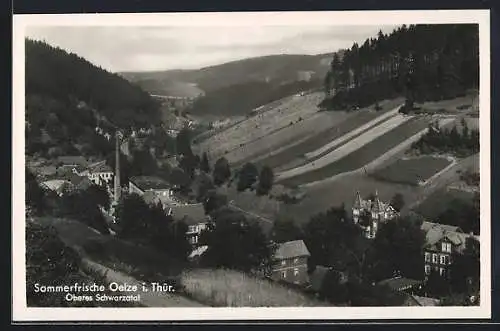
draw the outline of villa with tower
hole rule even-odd
[[[379,198],[377,190],[371,199],[362,199],[360,193],[357,191],[354,203],[352,207],[352,216],[353,222],[359,226],[363,231],[364,236],[369,239],[375,238],[377,232],[380,224],[383,224],[399,215],[397,211],[388,203],[383,202]]]

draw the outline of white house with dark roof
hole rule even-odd
[[[378,196],[378,192],[376,190],[373,201],[369,199],[363,200],[359,192],[356,193],[355,200],[352,207],[352,218],[354,223],[360,226],[366,238],[370,239],[374,239],[379,228],[379,225],[393,219],[399,215],[395,209],[391,205],[380,200]]]
[[[449,277],[449,267],[453,262],[453,254],[462,254],[466,247],[467,239],[474,239],[479,241],[479,236],[472,234],[464,233],[459,227],[424,221],[421,226],[421,229],[426,233],[426,241],[424,249],[425,270],[425,274],[428,275],[433,271],[437,272],[444,277]]]
[[[296,240],[279,244],[274,254],[272,267],[271,278],[276,281],[281,281],[301,285],[307,284],[309,282],[308,271],[308,258],[310,257],[310,253],[307,248],[303,240]]]
[[[94,184],[99,185],[112,185],[114,174],[113,169],[108,165],[107,165],[105,161],[101,161],[88,166],[88,172],[87,176]]]
[[[174,221],[181,221],[185,223],[188,227],[186,234],[188,240],[190,244],[196,247],[199,245],[199,238],[201,234],[207,227],[208,223],[210,219],[205,213],[204,206],[200,202],[195,204],[175,205],[166,208],[167,214],[173,217]]]
[[[146,192],[150,191],[154,193],[158,196],[162,196],[165,200],[172,196],[172,186],[166,181],[158,177],[152,176],[137,176],[129,178],[129,193],[135,193],[141,196],[143,196]]]

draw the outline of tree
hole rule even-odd
[[[424,269],[423,260],[423,247],[425,243],[425,234],[421,228],[421,221],[407,217],[402,219],[402,217],[383,224],[379,224],[379,229],[373,243],[374,252],[371,263],[373,267],[371,272],[374,279],[380,280],[393,277],[396,272],[406,277],[416,279],[423,279],[423,273]]]
[[[211,190],[207,192],[207,194],[206,198],[203,203],[205,211],[206,214],[210,214],[213,212],[218,210],[223,207],[227,205],[228,201],[227,200],[227,196],[219,193],[218,194],[216,190]]]
[[[473,237],[469,237],[466,241],[465,249],[462,254],[458,253],[452,257],[453,262],[450,268],[451,284],[454,291],[458,293],[467,293],[471,294],[479,288],[480,274],[480,268],[479,241]]]
[[[191,180],[191,179],[182,169],[178,168],[175,168],[171,171],[170,176],[170,183],[176,188],[178,188],[181,192],[186,193],[190,190]]]
[[[214,226],[204,233],[200,239],[209,247],[206,252],[202,257],[202,264],[209,267],[218,268],[222,267],[239,270],[244,272],[259,271],[268,268],[271,262],[273,251],[261,229],[257,223],[250,223],[243,214],[227,209],[222,209],[213,214]]]
[[[210,167],[208,157],[206,152],[205,151],[202,155],[201,163],[200,166],[200,170],[206,173],[209,173],[210,171]]]
[[[95,204],[107,210],[110,208],[111,199],[107,190],[103,185],[97,185],[93,184],[86,190],[89,196]]]
[[[264,166],[261,170],[261,171],[259,175],[259,183],[257,189],[257,194],[259,195],[263,195],[268,194],[272,187],[274,179],[274,175],[273,171],[270,167],[266,166]]]
[[[214,184],[218,186],[222,185],[224,183],[229,179],[231,175],[231,171],[229,163],[226,158],[222,157],[216,161],[216,162],[214,166],[213,173]]]
[[[301,228],[296,225],[293,221],[289,220],[285,220],[281,218],[275,220],[271,234],[271,238],[274,242],[279,243],[283,243],[288,241],[292,241],[296,240],[303,239],[303,234]]]
[[[50,307],[61,306],[67,306],[68,303],[60,293],[39,293],[35,292],[35,284],[63,284],[69,281],[70,277],[79,271],[81,259],[75,250],[66,246],[58,236],[56,229],[52,227],[44,226],[28,221],[26,225],[26,297],[28,306]]]
[[[341,276],[339,272],[334,270],[328,270],[321,285],[320,292],[320,296],[324,298],[333,303],[343,303],[349,301],[349,293],[348,288],[346,284],[341,283]]]
[[[405,204],[404,198],[402,194],[400,193],[396,193],[391,200],[390,204],[396,211],[400,212],[404,206]]]
[[[196,182],[197,190],[196,195],[198,202],[203,202],[208,198],[208,194],[211,190],[215,189],[215,187],[211,179],[208,175],[204,173],[200,173],[200,174],[196,180]]]
[[[145,201],[138,194],[132,193],[134,194],[127,195],[123,197],[116,208],[116,217],[120,230],[119,235],[126,239],[145,235],[148,221],[149,208]]]
[[[256,167],[253,163],[246,163],[241,169],[238,174],[238,178],[237,189],[239,191],[243,191],[247,189],[252,187],[256,182],[257,180],[257,176],[259,175],[258,171]]]
[[[41,214],[46,210],[47,206],[47,202],[45,193],[44,189],[41,188],[32,172],[25,166],[25,178],[26,186],[25,190],[26,198],[26,205],[31,208],[32,212],[36,214]]]
[[[189,157],[193,155],[193,153],[191,147],[191,134],[189,129],[187,128],[182,128],[176,137],[176,147],[177,155],[181,155],[187,157]]]

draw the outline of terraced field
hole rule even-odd
[[[346,143],[333,151],[307,164],[277,174],[276,179],[278,181],[293,177],[298,176],[307,172],[318,170],[352,153],[373,140],[396,128],[411,119],[411,117],[398,114],[378,125],[362,133],[362,134]]]
[[[320,148],[324,146],[332,141],[341,137],[384,114],[392,110],[403,101],[401,99],[382,101],[380,104],[383,110],[376,112],[371,109],[362,109],[356,112],[352,112],[336,125],[323,130],[316,128],[314,135],[294,144],[290,144],[287,148],[280,148],[254,161],[259,166],[267,165],[276,170],[285,170],[296,166],[297,163],[302,163],[306,161],[305,154]]]
[[[355,170],[361,168],[414,135],[426,128],[429,122],[429,117],[421,117],[420,116],[411,119],[393,129],[368,143],[362,147],[335,162],[331,163],[326,166],[316,170],[304,173],[300,175],[282,180],[278,180],[281,184],[289,186],[296,186],[328,178],[341,173]]]
[[[420,157],[401,159],[375,172],[372,176],[380,180],[397,183],[415,185],[425,181],[452,163],[452,161],[445,157],[424,156]]]
[[[282,99],[277,106],[269,110],[260,112],[244,121],[217,134],[204,141],[199,145],[200,149],[208,152],[213,160],[243,146],[255,140],[259,139],[288,126],[304,120],[317,112],[317,106],[323,97],[323,93],[313,93],[305,96],[294,96]]]

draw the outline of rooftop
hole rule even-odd
[[[461,229],[456,226],[452,226],[429,222],[426,221],[422,223],[421,229],[426,233],[426,243],[428,247],[432,247],[437,244],[443,240],[447,240],[451,242],[456,250],[461,251],[465,249],[467,238],[473,238],[479,241],[479,236],[471,234],[463,233]]]
[[[82,156],[59,156],[57,160],[58,160],[58,162],[63,164],[64,165],[74,165],[87,166],[88,164],[87,160]]]
[[[112,168],[103,161],[96,163],[89,166],[89,171],[94,172],[113,172]]]
[[[279,260],[299,257],[310,256],[310,254],[303,240],[294,240],[296,241],[291,241],[279,244],[278,248],[275,253],[274,257]]]
[[[169,206],[167,210],[171,210],[171,215],[175,221],[184,221],[187,225],[191,225],[203,222],[206,220],[205,210],[202,203],[196,203],[198,204],[178,205]]]
[[[392,290],[397,292],[406,290],[411,288],[422,283],[422,281],[418,280],[401,277],[394,277],[396,278],[387,279],[380,282],[376,285],[387,286]]]
[[[133,183],[142,190],[156,190],[167,189],[171,188],[171,185],[166,181],[158,177],[150,176],[138,176],[134,177],[131,177],[129,181]]]

